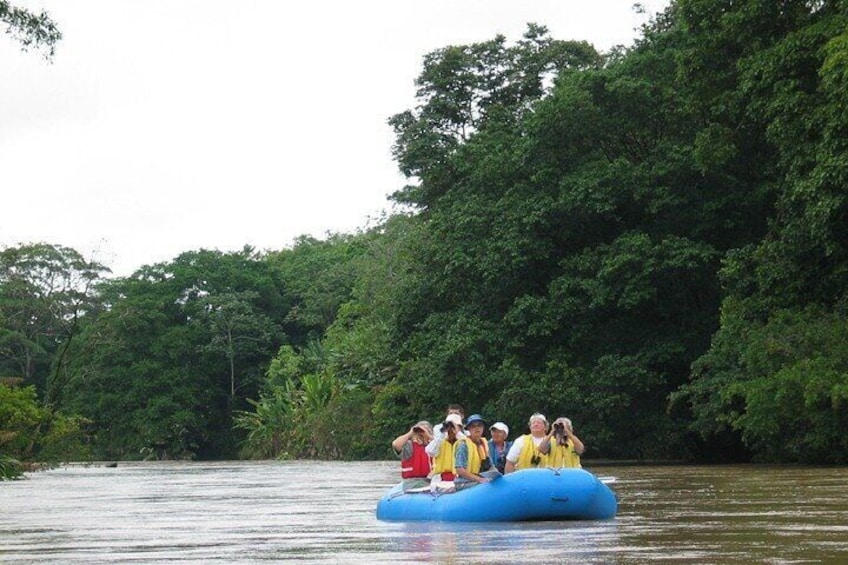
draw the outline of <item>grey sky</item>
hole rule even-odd
[[[142,265],[171,259],[181,252],[200,248],[239,249],[247,243],[263,250],[287,247],[297,235],[353,231],[388,207],[386,196],[404,185],[391,158],[392,133],[386,118],[414,105],[414,81],[425,53],[447,45],[487,40],[502,32],[511,42],[519,38],[529,21],[546,25],[557,39],[586,39],[603,51],[617,44],[630,44],[647,16],[635,13],[632,0],[388,0],[287,2],[266,0],[40,0],[11,0],[36,12],[46,8],[65,34],[52,64],[46,64],[38,53],[21,53],[13,39],[0,35],[0,190],[2,194],[0,246],[40,240],[69,246],[110,266],[117,275],[126,275]],[[649,14],[662,9],[668,0],[642,0]]]

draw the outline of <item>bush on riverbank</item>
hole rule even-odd
[[[24,472],[19,461],[5,455],[0,455],[0,480],[7,480],[20,478]],[[2,441],[1,437],[0,441]]]
[[[0,384],[0,474],[5,478],[16,478],[27,466],[37,462],[42,465],[48,465],[69,461],[83,461],[89,459],[90,453],[84,428],[86,421],[78,417],[67,417],[39,404],[35,388],[31,386],[21,387],[15,386],[16,380],[4,379]]]

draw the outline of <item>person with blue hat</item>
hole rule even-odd
[[[485,421],[480,414],[472,414],[465,423],[466,437],[457,443],[455,454],[455,467],[456,473],[455,486],[457,490],[488,482],[502,475],[497,470],[493,468],[489,457],[488,444],[483,436],[485,428]]]

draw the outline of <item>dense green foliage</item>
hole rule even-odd
[[[438,419],[449,401],[508,422],[517,434],[532,411],[572,417],[591,457],[847,462],[848,411],[848,111],[843,94],[848,82],[848,3],[843,0],[678,0],[649,25],[634,47],[601,54],[584,42],[558,41],[536,24],[514,45],[502,37],[472,45],[445,47],[424,57],[416,107],[389,119],[396,133],[394,156],[410,183],[392,198],[410,209],[357,234],[298,240],[290,249],[266,253],[187,252],[170,263],[143,268],[129,278],[100,281],[74,331],[24,333],[13,324],[16,286],[0,278],[0,326],[4,336],[25,335],[35,362],[30,373],[20,370],[22,355],[0,350],[0,368],[44,389],[50,404],[88,420],[95,455],[113,457],[227,457],[289,457],[356,458],[385,456],[389,440],[420,418]],[[89,265],[92,282],[101,273]]]
[[[0,480],[19,477],[24,465],[36,461],[47,464],[73,460],[86,460],[90,455],[85,429],[87,422],[80,417],[66,417],[38,403],[35,388],[31,386],[20,388],[16,379],[1,379],[0,384]]]
[[[45,244],[29,244],[0,250],[0,455],[3,459],[0,475],[14,475],[21,465],[36,461],[49,463],[71,459],[82,459],[88,456],[85,433],[86,421],[77,415],[64,415],[50,396],[48,385],[56,374],[67,366],[69,349],[79,335],[83,319],[96,310],[98,302],[93,286],[105,271],[103,266],[83,259],[76,251],[65,247]],[[46,401],[42,405],[36,400],[39,395]]]
[[[63,407],[92,419],[102,456],[127,458],[153,456],[162,458],[219,457],[235,453],[234,439],[229,432],[231,411],[245,407],[245,398],[255,396],[267,361],[285,339],[285,316],[289,309],[277,275],[248,248],[240,252],[227,254],[214,251],[185,252],[171,263],[147,267],[127,278],[107,281],[98,288],[105,308],[90,322],[72,348],[67,371],[61,375]]]
[[[78,335],[81,317],[96,310],[98,302],[93,287],[106,271],[102,265],[85,260],[74,250],[61,246],[42,244],[23,245],[0,250],[0,376],[18,377],[44,391],[49,375],[65,365],[68,348]]]

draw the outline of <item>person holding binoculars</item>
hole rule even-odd
[[[574,433],[571,421],[567,418],[561,417],[556,420],[549,434],[547,420],[543,414],[535,413],[530,418],[529,423],[530,433],[517,438],[513,443],[507,455],[505,469],[506,474],[522,469],[542,467],[558,468],[563,467],[580,467],[580,456],[585,448],[583,443]]]
[[[539,446],[541,452],[547,456],[546,467],[559,468],[563,467],[572,468],[581,468],[580,456],[585,450],[584,444],[574,433],[571,419],[564,417],[560,417],[554,423],[549,433]]]
[[[456,412],[448,414],[444,422],[436,427],[437,431],[432,439],[426,447],[426,453],[433,459],[433,464],[431,484],[434,485],[442,481],[447,482],[453,482],[456,477],[455,460],[455,451],[460,441],[465,439],[465,434],[463,433],[462,416]]]
[[[422,420],[415,424],[407,433],[403,434],[392,441],[392,447],[397,456],[401,459],[401,475],[403,479],[403,487],[405,491],[429,486],[429,477],[431,470],[431,463],[430,458],[426,451],[426,447],[432,439],[433,433],[429,422]]]
[[[437,424],[433,430],[433,438],[427,446],[426,449],[427,454],[435,460],[439,458],[441,454],[442,445],[447,439],[452,447],[456,440],[464,438],[462,422],[464,418],[464,410],[462,406],[458,404],[450,404],[447,408],[445,422]],[[450,459],[451,463],[453,459],[453,454],[451,451]],[[443,457],[447,462],[447,456]]]
[[[459,417],[459,427],[458,431],[460,439],[463,436],[462,425],[462,421],[464,418],[464,408],[458,404],[449,404],[446,410],[446,421],[453,413]],[[434,438],[443,435],[444,422],[436,425],[433,429],[433,434]]]

